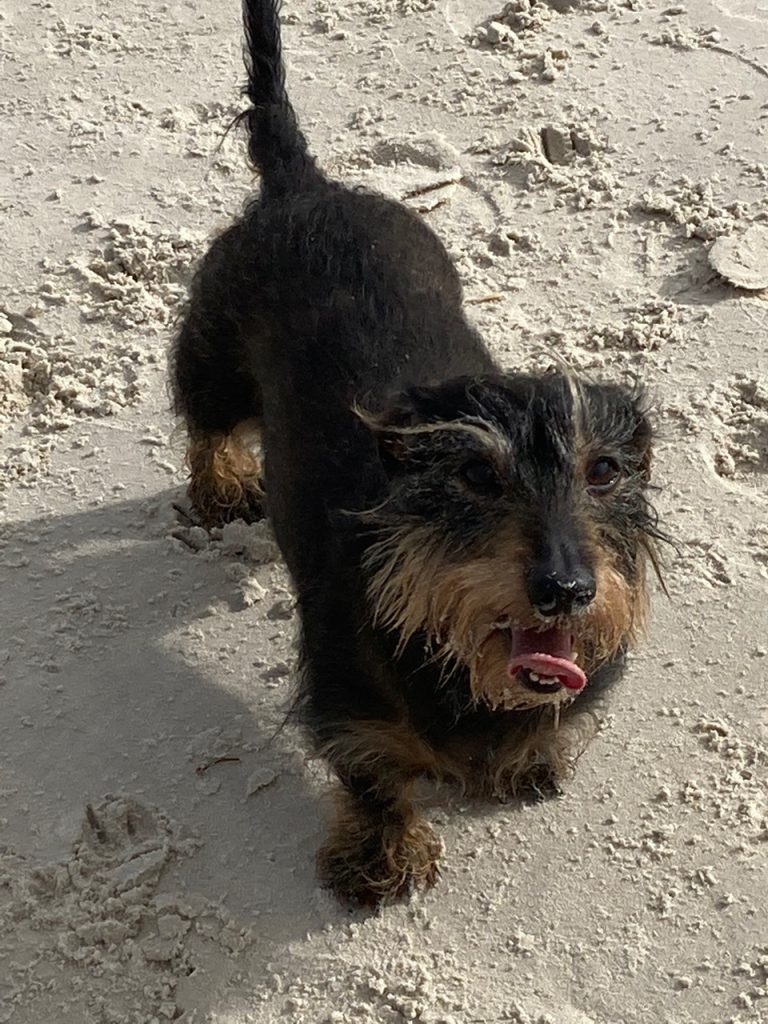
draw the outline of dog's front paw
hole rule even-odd
[[[415,818],[407,824],[376,821],[337,821],[332,834],[317,854],[318,874],[322,884],[332,890],[339,900],[349,906],[374,907],[410,895],[413,891],[432,887],[439,877],[438,860],[442,851],[442,844],[432,828],[425,822]]]
[[[517,781],[519,797],[524,801],[533,802],[538,802],[562,796],[564,792],[563,785],[563,776],[549,763],[544,761],[533,764]]]
[[[535,761],[521,771],[517,765],[514,771],[500,772],[495,778],[492,795],[503,804],[515,800],[521,800],[527,802],[537,802],[562,796],[564,776],[563,772],[547,761]]]

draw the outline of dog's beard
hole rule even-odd
[[[394,531],[372,548],[367,562],[370,574],[369,595],[373,605],[375,622],[396,631],[400,650],[417,634],[425,635],[434,657],[445,664],[445,679],[449,679],[458,666],[467,667],[473,699],[495,708],[511,710],[550,705],[565,706],[577,697],[581,689],[574,684],[555,686],[558,677],[589,675],[631,645],[645,618],[646,598],[642,570],[631,584],[609,558],[597,551],[594,558],[597,596],[590,606],[572,619],[554,621],[537,615],[527,598],[522,568],[527,549],[509,529],[476,557],[459,562],[447,557],[440,539],[427,529]],[[516,669],[514,631],[526,634],[528,651],[536,652],[536,637],[541,637],[541,651],[522,661],[524,665],[553,664],[552,677],[525,676],[529,668]],[[554,651],[551,647],[554,632],[561,634]],[[571,650],[562,647],[568,636]]]

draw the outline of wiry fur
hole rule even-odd
[[[217,433],[192,435],[187,453],[187,461],[191,482],[189,492],[190,501],[203,524],[211,527],[238,518],[250,521],[263,517],[263,492],[261,484],[261,462],[254,453],[253,446],[258,437],[257,432],[249,431],[247,424],[241,424],[229,434]]]
[[[245,0],[249,153],[262,176],[261,190],[238,221],[214,241],[197,274],[173,356],[175,407],[189,430],[190,497],[206,524],[261,512],[261,469],[243,441],[244,423],[260,430],[269,516],[295,586],[302,626],[300,690],[296,708],[317,752],[329,761],[343,788],[337,820],[319,858],[320,877],[346,901],[373,904],[435,881],[438,842],[413,809],[409,786],[419,774],[453,780],[470,793],[503,798],[553,785],[571,770],[592,731],[591,702],[616,675],[645,614],[645,564],[658,530],[647,496],[652,436],[640,395],[617,386],[592,384],[568,374],[529,376],[503,373],[463,314],[459,277],[441,242],[415,213],[388,199],[328,182],[310,155],[285,92],[275,0]],[[533,581],[552,567],[595,580],[596,593],[583,608],[557,614],[573,633],[591,682],[572,704],[532,692],[507,675],[507,622],[531,629],[552,625],[534,605]],[[595,461],[608,456],[619,469],[612,492],[598,495],[588,483]],[[469,470],[479,464],[485,475],[478,484]]]
[[[337,793],[336,817],[329,836],[318,852],[318,875],[321,881],[344,895],[346,900],[354,905],[373,906],[408,894],[415,889],[433,886],[439,876],[438,861],[441,851],[441,843],[431,827],[417,815],[404,789],[398,805],[381,805],[369,799],[360,799],[342,788]]]
[[[524,574],[530,550],[513,523],[495,532],[485,547],[466,560],[455,562],[446,553],[441,535],[428,527],[393,530],[371,546],[366,555],[374,622],[396,633],[401,650],[414,635],[422,634],[432,649],[450,665],[462,664],[469,668],[472,694],[493,706],[512,708],[545,702],[508,680],[505,669],[509,646],[504,637],[506,624],[537,624],[525,591]],[[597,582],[597,599],[573,622],[574,648],[587,674],[613,659],[642,632],[646,617],[645,572],[639,564],[636,577],[631,583],[597,545],[593,561]]]

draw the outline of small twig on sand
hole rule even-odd
[[[492,293],[482,296],[472,297],[465,299],[465,304],[478,304],[501,301],[504,297],[502,293]]]
[[[222,763],[227,763],[240,762],[241,758],[237,756],[222,756],[213,759],[209,762],[199,765],[196,769],[196,774],[204,774],[209,768]]]
[[[463,183],[463,178],[460,177],[455,179],[451,178],[442,179],[442,180],[414,188],[404,193],[401,198],[405,200],[430,193],[449,186]]]

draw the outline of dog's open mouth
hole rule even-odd
[[[583,689],[587,681],[585,672],[575,663],[573,649],[573,636],[569,631],[556,627],[541,631],[510,626],[509,630],[510,642],[510,654],[507,669],[509,676],[517,679],[529,690],[543,694],[556,693],[562,688],[572,691],[574,695]]]

